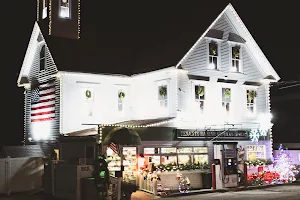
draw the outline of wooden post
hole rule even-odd
[[[247,165],[248,164],[244,163],[244,186],[247,187],[248,185],[248,176],[247,169]]]
[[[215,190],[216,188],[216,181],[215,168],[215,164],[212,164],[212,189]]]

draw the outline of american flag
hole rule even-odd
[[[119,145],[115,144],[116,143],[111,142],[110,147],[115,154],[120,155],[121,153]]]
[[[31,122],[37,122],[53,120],[55,117],[55,86],[54,82],[50,82],[43,84],[39,85],[39,87],[32,89],[31,94]]]

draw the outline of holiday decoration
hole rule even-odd
[[[249,174],[247,178],[248,180],[248,184],[253,186],[254,185],[262,185],[273,184],[277,184],[279,182],[280,176],[278,173],[267,171],[261,171],[263,172]]]
[[[161,86],[159,89],[159,94],[164,97],[165,96],[167,95],[167,87],[165,86]]]
[[[244,148],[240,145],[237,149],[238,158],[238,162],[243,162],[244,160],[245,151]]]
[[[118,96],[121,100],[122,99],[125,97],[125,93],[121,91],[122,92],[119,92]]]
[[[176,180],[179,182],[178,187],[180,193],[188,193],[190,184],[189,178],[185,176],[184,176],[178,171],[176,176]]]
[[[86,90],[86,93],[85,94],[87,98],[91,98],[91,94],[92,95],[90,90]]]
[[[225,98],[230,98],[231,93],[230,88],[225,88],[224,93]]]
[[[270,159],[257,159],[253,160],[245,160],[245,164],[246,162],[248,166],[258,166],[269,165],[273,164],[273,161]]]
[[[240,57],[240,47],[239,46],[236,46],[232,47],[232,58],[235,59],[239,59]]]
[[[280,180],[282,183],[291,182],[295,181],[295,172],[294,174],[295,169],[295,165],[292,164],[291,160],[288,155],[284,152],[282,145],[281,144],[279,148],[280,152],[279,155],[274,158],[274,169],[280,176]]]
[[[197,96],[198,94],[201,98],[204,94],[204,86],[198,86],[198,88],[196,92],[197,92]]]
[[[250,102],[255,99],[256,95],[257,97],[257,92],[254,90],[247,90],[247,95],[249,103]]]
[[[258,142],[260,136],[261,137],[266,137],[268,132],[268,130],[264,130],[259,129],[255,130],[251,130],[249,134],[249,136],[252,142]]]

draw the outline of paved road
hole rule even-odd
[[[249,190],[236,192],[214,193],[204,194],[194,195],[175,197],[163,198],[166,200],[172,199],[185,200],[239,200],[300,200],[300,185],[288,185],[282,186],[284,185],[280,186],[279,186],[262,189],[253,190]]]

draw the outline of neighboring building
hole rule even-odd
[[[166,164],[170,163],[205,162],[211,163],[214,157],[213,141],[237,141],[239,148],[245,148],[245,159],[266,158],[272,158],[272,129],[270,110],[270,90],[269,81],[278,81],[280,78],[254,40],[230,3],[212,23],[179,62],[161,69],[129,76],[112,74],[96,74],[76,72],[58,71],[38,24],[35,23],[33,31],[18,80],[18,87],[24,87],[25,93],[25,137],[27,143],[38,141],[56,141],[60,135],[78,135],[82,131],[100,126],[104,141],[113,127],[120,126],[135,130],[142,140],[137,153],[146,157],[149,162]],[[61,159],[76,158],[75,154],[71,152]],[[136,154],[136,150],[124,146],[124,151]],[[135,166],[137,161],[126,160]],[[96,134],[96,129],[92,130],[90,134]],[[81,151],[78,146],[72,150]]]

